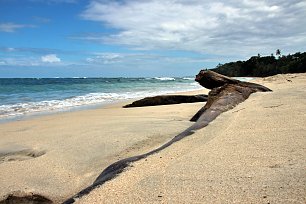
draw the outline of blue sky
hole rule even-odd
[[[89,77],[102,76],[106,77],[125,76],[187,76],[194,75],[202,68],[213,68],[219,63],[247,59],[254,54],[269,55],[279,49],[285,54],[305,51],[306,43],[306,8],[306,2],[302,0],[285,1],[281,0],[245,0],[241,1],[227,0],[210,1],[206,0],[123,0],[117,1],[93,0],[0,0],[0,77]]]

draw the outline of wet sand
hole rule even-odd
[[[306,203],[306,128],[305,124],[306,118],[306,74],[290,74],[273,76],[263,79],[258,79],[254,81],[272,89],[273,93],[255,93],[247,100],[228,112],[224,113],[209,125],[158,153],[140,161],[133,163],[131,167],[114,179],[94,190],[88,195],[81,198],[77,203]]]
[[[184,104],[166,106],[126,109],[121,108],[126,102],[90,110],[86,110],[29,118],[24,120],[0,124],[0,201],[10,194],[21,196],[34,194],[41,195],[57,203],[61,202],[73,195],[92,183],[101,172],[110,164],[124,158],[140,154],[160,146],[168,141],[177,134],[181,132],[192,124],[189,120],[197,110],[201,108],[204,103]],[[208,90],[187,93],[189,94],[206,93]]]

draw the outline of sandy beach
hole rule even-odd
[[[0,0],[0,204],[148,204],[161,203],[178,204],[182,203],[213,204],[219,203],[306,204],[306,20],[306,0],[278,1],[173,0]]]
[[[305,113],[306,79],[306,74],[275,75],[264,79],[256,79],[255,82],[262,84],[272,89],[273,93],[255,93],[246,101],[220,116],[208,126],[198,131],[193,135],[176,143],[159,153],[137,162],[133,163],[133,167],[121,174],[116,178],[91,192],[88,196],[83,197],[78,203],[305,203],[306,187],[306,132],[305,125],[306,117]]]
[[[250,98],[233,109],[223,114],[206,127],[174,144],[162,151],[137,162],[117,177],[94,190],[88,195],[81,198],[77,203],[306,203],[306,130],[305,126],[306,74],[289,74],[255,79],[255,82],[271,88],[273,92],[252,94]],[[193,124],[189,120],[205,103],[194,103],[163,106],[123,109],[120,104],[94,109],[36,117],[24,120],[0,124],[1,139],[0,144],[0,201],[10,194],[18,195],[39,194],[58,204],[91,184],[100,173],[110,164],[121,159],[147,152],[160,146]],[[207,93],[207,89],[187,94]]]
[[[0,201],[11,194],[21,196],[36,194],[46,197],[56,203],[60,203],[92,183],[101,172],[109,165],[121,159],[143,153],[160,146],[192,124],[189,120],[197,110],[202,107],[204,103],[184,104],[166,106],[126,109],[121,108],[126,102],[95,109],[41,116],[17,121],[0,124]],[[189,92],[185,94],[207,93],[208,89],[203,91]]]

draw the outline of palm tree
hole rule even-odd
[[[279,56],[280,59],[281,53],[280,49],[277,49],[276,52],[276,56]]]

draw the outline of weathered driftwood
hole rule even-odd
[[[208,96],[203,94],[199,94],[201,95],[193,95],[189,96],[185,95],[166,95],[150,97],[146,97],[146,98],[135,101],[133,103],[123,106],[124,108],[135,107],[151,106],[164,105],[174,104],[187,103],[203,102],[207,101]]]
[[[271,90],[258,84],[243,82],[221,75],[211,71],[206,71],[202,70],[196,77],[196,81],[206,88],[213,89],[209,92],[207,104],[192,118],[196,122],[184,131],[162,146],[147,153],[140,155],[124,159],[116,162],[107,167],[96,179],[92,184],[64,202],[66,204],[74,203],[79,198],[89,193],[94,189],[102,185],[107,181],[112,179],[119,174],[133,162],[137,161],[162,150],[185,137],[192,135],[197,130],[206,126],[223,112],[231,109],[238,104],[248,98],[250,94],[259,91],[271,91]]]
[[[227,77],[212,71],[201,70],[199,74],[197,75],[195,80],[201,85],[206,88],[213,89],[209,93],[207,102],[204,107],[199,110],[191,119],[191,121],[197,121],[201,116],[204,112],[208,111],[212,113],[210,115],[217,115],[230,109],[231,109],[248,98],[252,93],[257,92],[262,92],[271,91],[270,89],[261,85],[253,83],[241,81]]]
[[[227,84],[231,84],[240,86],[244,87],[248,87],[255,91],[253,92],[260,91],[262,92],[271,91],[270,89],[266,87],[259,84],[247,82],[240,81],[223,75],[217,73],[209,70],[201,70],[198,75],[196,75],[195,81],[196,81],[202,86],[208,89],[211,89],[223,86]]]

